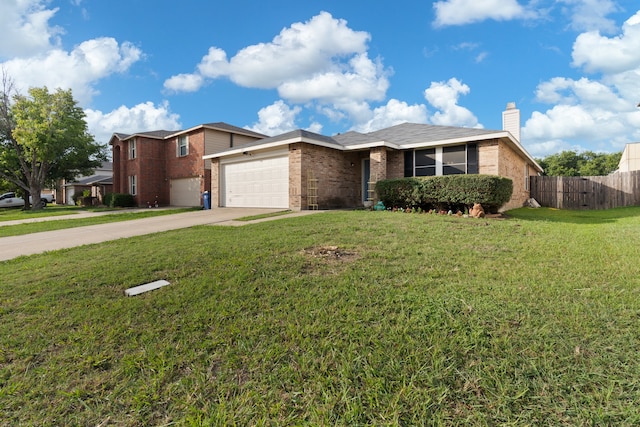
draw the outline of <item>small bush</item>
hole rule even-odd
[[[103,204],[106,206],[111,206],[111,202],[113,198],[114,193],[106,193],[103,197]]]
[[[402,178],[398,179],[389,179],[376,182],[376,190],[378,197],[386,206],[391,207],[395,206],[398,207],[414,206],[419,204],[419,197],[418,192],[419,180],[415,178]]]
[[[80,205],[80,199],[82,198],[82,194],[80,193],[74,193],[71,197],[73,201],[74,205]]]
[[[475,203],[481,203],[486,211],[495,212],[511,198],[513,190],[513,184],[510,179],[491,175],[451,175],[430,177],[393,179],[379,181],[376,185],[376,190],[379,198],[387,207],[420,208],[424,210],[433,209],[450,209],[463,211]]]
[[[135,202],[134,198],[131,194],[115,193],[107,193],[104,197],[103,201],[106,206],[112,207],[135,207]]]

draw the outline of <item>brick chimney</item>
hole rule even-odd
[[[505,110],[502,114],[503,124],[503,130],[510,132],[517,141],[520,142],[520,111],[516,107],[516,102],[508,102]]]

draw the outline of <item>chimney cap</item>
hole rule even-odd
[[[516,103],[514,102],[508,102],[506,106],[506,108],[507,110],[516,109]]]

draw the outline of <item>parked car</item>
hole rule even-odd
[[[14,192],[8,192],[0,195],[0,207],[20,207],[24,206],[25,200],[21,197],[17,197]],[[54,196],[51,194],[41,194],[40,204],[44,208],[48,203],[52,203],[54,200]],[[33,203],[31,196],[30,197],[30,202]]]

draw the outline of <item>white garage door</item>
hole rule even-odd
[[[254,159],[221,165],[221,193],[222,197],[221,205],[228,207],[252,207],[275,208],[289,208],[289,164],[288,153],[274,157]]]
[[[170,204],[173,206],[196,207],[201,205],[200,182],[200,178],[196,177],[194,178],[172,179],[170,182]]]

